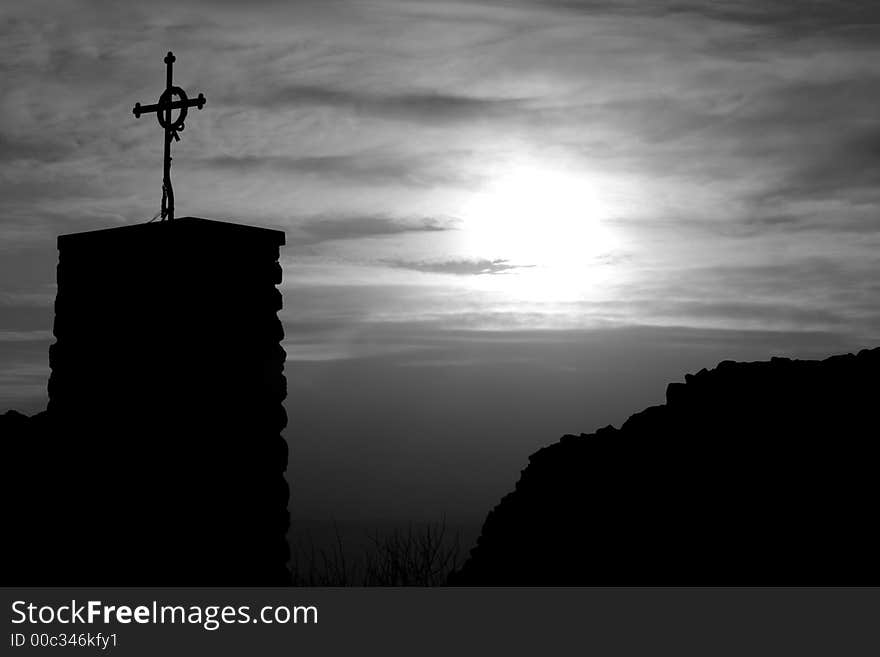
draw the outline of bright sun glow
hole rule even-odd
[[[517,166],[498,178],[469,202],[463,212],[465,247],[471,257],[506,261],[506,265],[517,266],[503,275],[481,276],[480,287],[490,287],[522,297],[537,300],[563,300],[579,298],[594,290],[604,276],[603,268],[596,258],[615,248],[614,236],[603,221],[607,212],[586,177],[533,166]]]

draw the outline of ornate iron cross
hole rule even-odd
[[[174,195],[170,177],[171,158],[170,151],[172,137],[176,141],[180,140],[178,132],[184,130],[184,123],[189,107],[197,107],[200,111],[207,101],[201,92],[196,99],[188,99],[186,93],[179,87],[172,84],[173,64],[177,58],[169,51],[164,59],[166,66],[166,88],[159,98],[157,104],[142,106],[139,102],[134,105],[133,112],[136,118],[145,113],[156,112],[159,125],[164,128],[165,133],[164,144],[164,162],[163,191],[161,209],[162,220],[174,220]],[[178,108],[181,112],[173,122],[171,113]],[[172,99],[176,96],[177,100]]]

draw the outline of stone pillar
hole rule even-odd
[[[281,309],[279,248],[285,242],[284,232],[189,217],[180,219],[60,236],[54,331],[57,342],[50,348],[49,414],[54,428],[55,487],[59,489],[57,517],[68,523],[58,528],[58,556],[67,562],[68,583],[132,585],[275,585],[288,583],[288,489],[284,475],[289,450],[280,433],[286,424],[283,329],[276,312]]]

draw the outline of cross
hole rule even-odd
[[[159,98],[156,104],[143,106],[139,103],[134,104],[133,115],[138,119],[142,113],[156,112],[158,121],[165,131],[164,146],[164,161],[163,192],[161,208],[161,214],[162,220],[174,220],[174,197],[170,176],[171,159],[170,150],[172,137],[176,142],[180,140],[178,132],[184,130],[184,123],[189,107],[197,107],[200,111],[207,101],[201,92],[196,99],[188,99],[186,94],[180,87],[172,85],[172,76],[173,64],[177,58],[169,51],[164,59],[166,66],[166,88]],[[176,120],[172,121],[171,112],[175,109],[181,110]],[[172,100],[175,95],[179,100]]]

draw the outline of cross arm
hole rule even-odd
[[[185,102],[187,107],[197,107],[200,111],[206,103],[206,99],[202,93],[199,93],[198,97],[194,99],[189,99]]]
[[[154,104],[143,106],[139,103],[136,103],[133,109],[133,113],[137,119],[141,114],[145,113],[156,112],[160,110],[160,104]]]
[[[140,103],[136,103],[133,109],[133,113],[137,119],[141,114],[176,109],[195,107],[201,110],[207,101],[201,92],[198,97],[194,99],[190,99],[174,101],[170,103],[159,103],[142,106]]]

